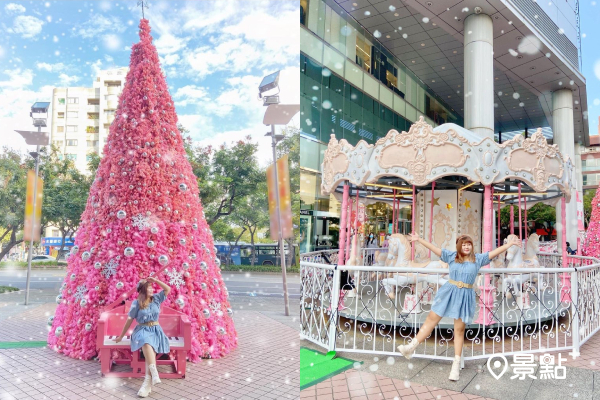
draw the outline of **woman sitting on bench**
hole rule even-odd
[[[162,354],[169,353],[170,349],[168,339],[158,323],[161,303],[165,300],[171,289],[168,285],[153,277],[148,278],[140,281],[137,286],[138,298],[132,302],[131,308],[128,314],[128,318],[121,334],[114,342],[119,343],[128,330],[134,319],[136,319],[137,324],[131,336],[131,350],[132,352],[142,349],[145,359],[145,378],[141,387],[138,392],[138,396],[143,397],[147,397],[151,391],[151,385],[161,383],[156,366],[156,354]],[[152,283],[158,284],[164,290],[155,295]]]

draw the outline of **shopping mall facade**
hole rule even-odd
[[[301,235],[301,252],[336,246],[339,232],[340,201],[336,194],[322,195],[320,171],[323,155],[332,134],[354,145],[361,139],[372,145],[390,130],[405,131],[421,116],[433,127],[446,123],[455,123],[479,134],[502,142],[519,134],[527,135],[542,127],[543,135],[574,161],[578,191],[582,189],[580,149],[589,145],[585,79],[580,71],[578,3],[572,0],[548,5],[525,0],[437,0],[433,1],[413,0],[301,0]],[[374,203],[367,208],[367,231],[379,235],[391,230],[391,213],[389,205]],[[401,208],[398,231],[410,232],[411,208]],[[574,200],[567,205],[567,217],[576,213]],[[567,239],[576,237],[576,229],[567,227]]]

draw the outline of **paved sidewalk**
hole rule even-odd
[[[299,340],[297,330],[297,318],[283,316],[282,299],[261,299],[246,297],[231,297],[235,323],[239,338],[239,347],[225,358],[214,360],[204,360],[198,364],[189,363],[185,379],[164,379],[162,384],[153,387],[150,399],[299,399]],[[48,348],[19,348],[0,350],[0,400],[43,399],[136,399],[142,379],[114,378],[101,378],[99,362],[76,360],[56,353]],[[54,313],[56,303],[34,303],[28,306],[22,305],[22,293],[0,294],[0,342],[45,340],[48,331],[47,318]],[[53,293],[40,292],[32,295],[32,301],[47,300]]]
[[[357,361],[353,369],[301,391],[301,399],[349,399],[353,400],[406,399],[410,400],[425,399],[480,399],[484,398],[502,400],[550,400],[571,399],[600,400],[600,335],[595,335],[581,347],[581,356],[574,359],[565,351],[560,354],[568,360],[561,364],[566,366],[566,380],[541,379],[539,368],[539,358],[540,354],[536,354],[535,379],[528,377],[522,381],[517,378],[511,379],[513,373],[510,367],[498,381],[489,372],[486,365],[487,359],[466,362],[458,382],[448,381],[451,361],[436,361],[420,358],[414,358],[409,361],[403,358],[360,353],[339,352],[339,356]],[[324,351],[308,341],[301,340],[301,346]],[[512,357],[507,357],[509,363],[513,362]],[[559,353],[549,353],[554,354],[557,359]]]

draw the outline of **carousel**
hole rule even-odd
[[[392,210],[392,221],[386,248],[377,250],[372,259],[372,266],[358,271],[342,271],[339,286],[339,300],[326,304],[330,300],[324,299],[324,308],[337,308],[339,316],[356,322],[381,324],[391,326],[418,327],[425,319],[437,290],[449,278],[442,270],[448,266],[425,248],[410,242],[407,236],[400,233],[397,220],[402,208],[410,207],[412,220],[409,229],[437,247],[455,250],[456,237],[465,234],[472,236],[477,254],[489,251],[500,244],[500,208],[510,207],[510,233],[522,239],[523,248],[514,247],[494,259],[488,269],[514,269],[514,273],[481,273],[475,288],[479,305],[472,325],[539,323],[552,318],[557,305],[570,306],[570,274],[555,274],[556,282],[550,282],[546,275],[526,271],[532,268],[546,267],[538,258],[540,243],[538,234],[527,235],[527,209],[539,202],[561,207],[562,227],[566,227],[565,206],[572,194],[572,161],[558,150],[558,145],[549,145],[539,129],[529,139],[519,135],[500,144],[489,138],[483,138],[455,124],[446,124],[433,128],[421,118],[406,132],[391,131],[373,145],[361,140],[354,146],[332,135],[324,155],[321,190],[324,195],[332,194],[341,201],[340,244],[337,259],[337,266],[365,266],[364,253],[360,248],[365,206],[374,202],[385,202]],[[452,328],[453,320],[445,318],[440,322],[440,328]],[[561,242],[566,243],[566,230],[562,229]],[[562,259],[566,259],[566,246],[562,245]],[[518,216],[518,224],[512,223]]]

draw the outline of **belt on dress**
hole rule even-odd
[[[448,282],[458,287],[459,288],[466,288],[471,289],[473,288],[473,284],[468,284],[461,281],[457,281],[449,279]]]
[[[151,327],[152,326],[159,325],[159,322],[157,321],[150,321],[152,322],[148,322],[139,324],[139,325]]]

